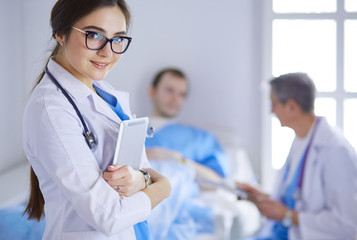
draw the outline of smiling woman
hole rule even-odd
[[[57,43],[33,92],[24,112],[23,140],[24,150],[31,165],[31,194],[26,210],[30,219],[40,220],[45,214],[47,224],[43,239],[109,239],[150,239],[150,232],[145,220],[152,209],[170,194],[170,185],[167,179],[157,172],[151,169],[144,151],[141,157],[141,169],[134,169],[129,166],[111,166],[117,136],[121,121],[132,118],[127,93],[114,90],[108,83],[102,81],[120,59],[129,46],[131,38],[126,36],[130,15],[124,0],[59,0],[52,9],[51,20],[53,35]]]
[[[74,76],[90,88],[93,89],[92,84],[92,80],[102,80],[110,71],[120,59],[123,56],[112,51],[112,40],[109,45],[104,43],[96,48],[88,45],[88,36],[94,35],[89,32],[84,35],[78,30],[83,29],[100,31],[100,33],[95,33],[96,39],[103,38],[105,34],[114,37],[118,37],[119,32],[122,35],[126,33],[126,24],[125,17],[121,9],[117,7],[112,7],[108,6],[97,10],[80,19],[73,25],[77,26],[72,28],[78,31],[70,31],[69,36],[59,33],[55,33],[55,36],[58,42],[63,46],[58,53],[55,61],[65,68]],[[116,22],[121,24],[112,24]],[[89,43],[93,43],[93,41],[89,41]],[[94,51],[88,51],[88,49],[92,50]]]

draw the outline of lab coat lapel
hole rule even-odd
[[[326,123],[327,125],[326,119],[322,118],[320,123],[316,132],[316,134],[311,147],[310,150],[308,157],[306,160],[305,170],[304,175],[303,184],[303,195],[307,198],[312,194],[310,185],[314,183],[312,183],[313,179],[313,174],[317,174],[316,168],[318,164],[319,158],[318,159],[319,150],[324,143],[325,133],[324,129],[326,129]]]
[[[123,112],[131,118],[132,118],[132,115],[129,106],[129,94],[126,92],[118,91],[107,86],[109,85],[104,82],[95,82],[94,84],[98,87],[102,89],[108,93],[114,96],[117,100],[122,108]],[[116,115],[113,111],[112,112]]]
[[[122,123],[121,122],[121,120],[105,101],[99,96],[93,93],[90,99],[93,103],[94,109],[96,111],[100,114],[106,117],[112,121],[118,124]]]
[[[58,64],[51,59],[48,64],[48,68],[51,73],[65,90],[71,95],[71,97],[79,103],[78,108],[80,104],[88,104],[88,100],[90,102],[94,110],[106,117],[115,123],[120,124],[121,120],[104,100],[80,81]]]

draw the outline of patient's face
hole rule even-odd
[[[151,97],[153,101],[154,107],[154,114],[159,117],[172,118],[176,116],[179,112],[184,103],[187,93],[187,81],[183,78],[175,76],[170,73],[165,73],[162,77],[157,87],[151,90]]]

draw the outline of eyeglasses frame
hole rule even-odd
[[[110,43],[111,49],[114,53],[118,54],[122,54],[125,53],[129,46],[132,40],[132,38],[127,36],[118,36],[110,39],[108,38],[103,34],[93,31],[85,31],[81,29],[77,28],[73,26],[70,26],[74,29],[80,32],[85,34],[86,35],[85,40],[86,47],[90,50],[92,50],[96,51],[100,50],[104,48],[109,41]],[[96,49],[90,48],[88,47],[87,40],[88,36],[90,33],[94,33],[101,34],[106,40],[104,44],[100,47]],[[112,41],[113,43],[114,38],[118,38],[117,37],[125,39],[129,40],[128,41],[128,43],[125,49],[121,52],[117,52],[113,50]]]

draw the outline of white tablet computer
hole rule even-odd
[[[145,139],[147,134],[148,124],[149,121],[147,117],[140,118],[127,120],[121,122],[115,151],[113,161],[113,165],[117,164],[124,165],[129,165],[135,169],[139,169],[141,165],[141,161],[144,147]]]

